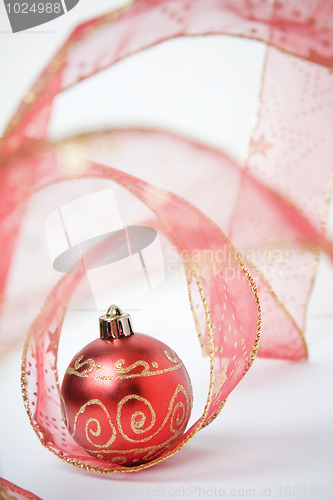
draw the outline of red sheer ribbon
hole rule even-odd
[[[92,177],[110,180],[124,189],[136,200],[138,223],[147,221],[175,245],[184,261],[192,309],[203,348],[210,354],[211,380],[207,403],[201,418],[187,431],[182,440],[150,463],[129,468],[96,460],[76,445],[65,429],[61,418],[56,363],[60,330],[69,300],[82,276],[74,273],[65,275],[51,291],[30,330],[23,359],[22,388],[26,407],[32,424],[42,443],[61,458],[77,466],[100,472],[129,471],[151,466],[176,452],[196,432],[215,418],[230,393],[249,368],[257,353],[262,310],[262,334],[259,355],[297,360],[307,357],[303,333],[307,301],[312,285],[319,247],[333,257],[332,244],[325,238],[321,223],[325,215],[329,198],[333,152],[332,133],[333,123],[332,78],[333,56],[333,5],[328,1],[289,2],[201,0],[139,0],[131,7],[84,23],[75,30],[27,94],[10,123],[2,142],[1,196],[2,264],[0,279],[3,301],[11,260],[27,203],[32,194],[55,183]],[[112,130],[89,134],[53,144],[47,143],[47,128],[54,99],[60,92],[131,54],[171,38],[183,36],[201,36],[209,34],[225,34],[257,39],[269,43],[262,85],[260,114],[251,141],[246,166],[242,168],[220,151],[172,134],[153,130]],[[68,149],[84,151],[85,159],[79,176],[64,166],[64,154]],[[271,251],[272,247],[292,251],[292,261],[276,261]],[[84,257],[96,263],[106,252],[104,242]],[[163,166],[156,164],[157,154],[164,159]],[[162,176],[166,163],[170,176]],[[116,140],[117,148],[113,148],[111,139]],[[45,280],[45,291],[51,284]]]
[[[28,491],[19,487],[16,485],[0,477],[0,499],[3,500],[41,500],[39,497]]]

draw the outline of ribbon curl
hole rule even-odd
[[[62,459],[81,468],[104,473],[137,470],[154,465],[179,450],[195,433],[214,419],[222,408],[227,397],[248,370],[257,354],[261,321],[262,331],[259,355],[297,360],[307,356],[303,332],[307,301],[312,285],[319,248],[333,258],[333,244],[326,239],[320,222],[324,217],[331,194],[333,105],[328,97],[333,88],[333,30],[329,24],[333,11],[332,2],[313,0],[299,6],[297,0],[281,2],[205,0],[138,0],[130,6],[92,20],[77,27],[26,95],[10,122],[1,143],[0,215],[2,264],[0,275],[1,302],[3,307],[11,262],[28,202],[32,194],[57,183],[87,178],[107,179],[126,190],[136,203],[138,223],[147,220],[175,246],[183,259],[192,310],[203,349],[210,354],[210,386],[203,414],[178,443],[150,463],[130,468],[97,460],[78,447],[66,431],[61,417],[56,362],[61,327],[69,301],[83,275],[67,274],[53,287],[29,331],[22,364],[22,391],[29,418],[42,443]],[[171,133],[140,129],[108,130],[71,138],[54,144],[48,142],[47,129],[55,97],[60,93],[130,55],[173,37],[213,35],[231,35],[264,41],[268,46],[262,85],[260,114],[250,142],[248,156],[244,169],[222,152]],[[64,163],[68,151],[81,151],[82,166],[79,175]],[[88,251],[91,262],[98,262],[107,252],[107,241]],[[293,262],[278,261],[272,250],[293,250]],[[170,178],[160,175],[162,167],[156,164],[157,153],[170,170]],[[295,89],[292,97],[286,92],[284,78],[287,71]],[[50,291],[50,282],[46,277],[40,289]],[[304,91],[304,74],[313,78]],[[282,272],[278,280],[272,272],[275,268]],[[191,179],[194,166],[198,178]],[[301,101],[302,92],[311,97]],[[249,255],[249,249],[255,249],[253,259]],[[138,30],[142,24],[151,28]]]

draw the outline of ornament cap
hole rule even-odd
[[[108,309],[106,314],[99,318],[100,336],[101,339],[106,340],[116,339],[126,337],[134,334],[130,315],[122,312],[118,306],[112,303]]]

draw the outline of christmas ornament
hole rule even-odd
[[[302,327],[318,254],[309,250],[309,242],[324,250],[333,258],[333,245],[324,235],[319,221],[326,218],[332,162],[333,100],[323,101],[332,92],[333,30],[328,40],[327,25],[333,3],[327,0],[314,13],[313,2],[302,5],[302,15],[295,24],[295,10],[283,8],[277,17],[276,2],[252,1],[237,10],[232,2],[174,0],[142,0],[115,12],[105,14],[77,27],[26,93],[4,132],[1,142],[1,252],[0,291],[4,301],[1,311],[18,312],[12,325],[0,341],[4,353],[24,330],[30,313],[39,307],[41,292],[45,291],[46,301],[30,328],[22,363],[22,393],[30,421],[41,443],[63,460],[81,469],[105,473],[135,470],[116,463],[124,460],[124,453],[107,463],[87,453],[65,432],[60,411],[56,362],[61,327],[67,306],[83,274],[66,273],[50,292],[53,275],[41,267],[37,287],[31,287],[31,280],[17,280],[17,293],[7,293],[6,286],[13,285],[10,273],[18,262],[27,269],[39,269],[39,254],[34,249],[21,261],[32,239],[42,249],[44,233],[36,223],[57,199],[53,188],[94,180],[112,182],[112,187],[119,188],[119,208],[131,206],[131,220],[139,225],[145,220],[175,246],[184,263],[192,311],[203,350],[210,354],[210,387],[202,415],[170,449],[153,461],[139,465],[138,470],[155,464],[174,453],[203,427],[211,423],[221,410],[228,396],[248,371],[257,353],[261,321],[258,288],[263,315],[263,332],[258,353],[263,356],[302,360],[307,354]],[[143,128],[95,130],[56,142],[48,140],[49,123],[56,97],[70,87],[74,93],[78,83],[91,77],[122,59],[172,38],[213,34],[230,34],[230,26],[233,35],[269,42],[261,76],[260,113],[252,118],[257,122],[249,138],[246,167],[231,159],[227,153],[173,132]],[[30,198],[33,194],[39,201],[35,207],[38,218],[30,217]],[[288,266],[284,257],[294,247],[299,249]],[[61,216],[62,241],[68,237],[68,227]],[[271,252],[272,242],[283,251],[278,257]],[[217,59],[217,68],[228,69],[223,60]],[[143,28],[150,24],[159,28],[152,31]],[[296,27],[284,34],[286,24]],[[232,111],[230,125],[238,122]],[[310,18],[315,29],[306,29]],[[293,142],[293,147],[286,148],[286,141]],[[273,115],[284,119],[273,120]]]
[[[63,418],[69,432],[75,441],[91,455],[100,459],[128,466],[138,465],[152,460],[171,447],[183,435],[190,416],[192,405],[192,389],[190,379],[185,367],[175,352],[163,343],[147,335],[133,332],[130,316],[122,312],[116,305],[112,305],[104,316],[99,319],[100,337],[83,348],[72,360],[65,374],[61,389],[61,401]]]

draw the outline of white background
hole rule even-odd
[[[333,432],[332,425],[333,408],[330,382],[333,374],[331,358],[333,352],[332,329],[332,273],[329,263],[323,260],[310,306],[307,334],[310,356],[309,362],[299,363],[257,359],[246,377],[232,394],[219,418],[199,434],[175,456],[156,467],[134,474],[119,474],[101,477],[80,471],[62,462],[42,447],[29,425],[20,396],[20,350],[10,353],[0,366],[0,476],[34,492],[45,500],[61,499],[156,498],[190,497],[195,498],[265,498],[310,498],[333,498],[332,459]],[[244,157],[256,107],[264,46],[258,43],[224,37],[208,37],[204,39],[174,41],[134,57],[57,98],[50,131],[53,138],[106,125],[156,125],[180,131],[221,148],[241,161]],[[81,0],[77,6],[65,16],[37,28],[12,35],[2,2],[0,8],[0,134],[23,94],[74,26],[87,18],[106,11],[122,2]],[[131,314],[137,330],[154,334],[173,347],[183,359],[191,375],[196,399],[192,420],[198,417],[203,406],[207,387],[207,361],[201,358],[187,301],[184,284],[180,279],[179,287],[166,281],[152,297],[142,297]],[[60,348],[60,376],[74,353],[97,332],[97,314],[71,312],[66,319],[64,334],[70,332],[72,339]],[[143,312],[149,306],[153,311],[155,302],[166,304],[184,333],[180,338],[167,325],[161,325]],[[85,324],[85,332],[82,337],[79,332]],[[220,68],[228,66],[228,74]]]

